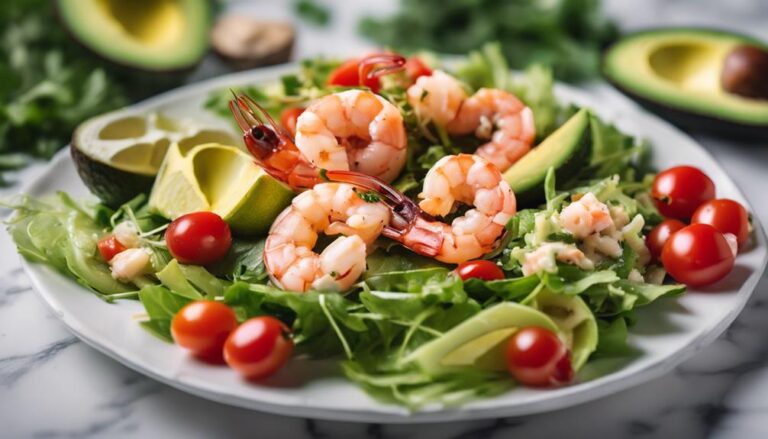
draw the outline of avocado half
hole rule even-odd
[[[157,73],[186,71],[197,65],[207,51],[211,15],[210,6],[206,0],[57,0],[56,4],[61,20],[74,39],[98,55],[118,65],[142,71]]]
[[[747,98],[727,92],[721,84],[721,75],[726,57],[734,48],[746,45],[768,50],[768,46],[750,37],[724,31],[696,28],[668,28],[643,31],[628,35],[611,46],[604,55],[602,66],[603,74],[614,86],[646,107],[675,123],[686,128],[703,130],[732,137],[749,138],[768,138],[768,100]]]
[[[184,149],[190,149],[196,145],[213,142],[237,144],[236,139],[228,133],[218,130],[201,128],[157,113],[148,113],[119,111],[95,117],[84,122],[75,130],[70,146],[71,154],[81,180],[102,202],[115,208],[141,193],[148,193],[152,187],[169,147],[175,144]]]

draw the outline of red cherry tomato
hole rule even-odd
[[[692,223],[700,223],[712,225],[716,229],[722,233],[731,233],[736,237],[739,247],[743,246],[749,237],[749,217],[746,209],[739,203],[733,200],[727,199],[715,199],[707,202],[701,205],[694,213],[692,217]]]
[[[270,316],[261,316],[252,318],[242,324],[228,337],[224,346],[224,358],[228,365],[247,379],[258,379],[265,378],[273,374],[287,362],[293,350],[293,342],[289,335],[289,329],[279,320]]]
[[[666,217],[687,220],[701,204],[715,198],[715,185],[709,177],[697,168],[689,166],[678,166],[666,170],[658,174],[653,183],[651,194],[660,213]]]
[[[174,317],[171,324],[171,333],[176,344],[190,351],[197,357],[206,361],[219,363],[223,361],[222,349],[228,336],[237,326],[237,320],[234,311],[222,303],[211,301],[196,301],[188,304],[179,311]]]
[[[166,244],[173,257],[183,264],[206,265],[219,261],[225,256],[231,246],[231,233],[228,224],[216,214],[211,212],[196,212],[181,216],[171,223],[165,233]]]
[[[409,78],[414,82],[421,76],[429,76],[432,74],[432,70],[418,57],[411,57],[407,59],[404,67]]]
[[[653,257],[657,260],[660,258],[664,245],[671,235],[686,226],[686,224],[676,219],[667,219],[652,229],[646,238],[646,244],[650,251]]]
[[[509,342],[507,350],[507,363],[509,371],[518,382],[528,386],[541,387],[564,384],[570,382],[573,378],[574,374],[571,364],[570,355],[565,346],[555,333],[546,329],[538,327],[526,327],[514,334]]]
[[[111,260],[119,253],[127,249],[123,244],[118,241],[114,235],[110,235],[105,237],[98,241],[97,246],[100,253],[103,259],[107,262]]]
[[[462,280],[467,280],[471,278],[476,278],[486,281],[504,279],[504,272],[494,263],[487,260],[475,260],[462,263],[456,268],[456,272]]]
[[[726,276],[733,268],[735,257],[725,237],[713,227],[707,224],[692,224],[674,233],[668,240],[664,246],[661,258],[664,267],[671,276],[679,282],[692,286],[702,286],[716,282]]]
[[[330,73],[327,81],[328,85],[342,86],[347,87],[357,87],[361,85],[359,74],[359,59],[351,59],[346,61]],[[380,83],[378,78],[365,78],[363,85],[367,86],[375,93],[379,91],[380,87]]]
[[[291,135],[296,136],[296,125],[298,117],[304,112],[304,108],[296,107],[291,107],[283,110],[280,119],[281,125],[289,131]]]

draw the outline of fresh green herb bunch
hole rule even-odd
[[[56,19],[51,2],[42,0],[6,0],[0,10],[0,126],[0,183],[3,183],[1,172],[25,166],[29,156],[48,158],[68,142],[76,125],[88,117],[119,107],[127,103],[124,91],[101,65],[70,39]]]
[[[568,80],[588,78],[597,74],[600,47],[617,37],[616,26],[601,13],[599,0],[459,0],[447,2],[439,0],[401,0],[399,13],[383,19],[368,17],[360,23],[361,33],[379,43],[404,51],[429,50],[452,54],[463,54],[480,47],[488,41],[498,40],[502,44],[505,57],[513,68],[522,69],[531,64],[543,64],[552,67],[558,78]]]

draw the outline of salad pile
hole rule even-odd
[[[337,359],[345,376],[376,398],[416,409],[434,403],[454,405],[504,392],[518,384],[537,387],[561,386],[578,381],[578,371],[595,359],[630,354],[626,335],[636,319],[635,310],[662,297],[684,294],[685,287],[715,283],[728,274],[750,235],[749,215],[738,202],[716,198],[715,184],[699,169],[682,166],[656,174],[648,166],[650,145],[623,133],[585,109],[562,105],[555,100],[551,73],[539,66],[512,77],[497,46],[487,46],[449,73],[428,56],[401,59],[382,53],[368,71],[365,60],[308,60],[277,84],[244,86],[234,100],[228,90],[211,96],[206,108],[239,123],[251,159],[264,169],[251,180],[260,197],[243,196],[238,205],[269,219],[268,231],[243,225],[242,212],[211,201],[212,208],[186,211],[157,194],[170,174],[201,154],[217,157],[195,183],[214,195],[212,174],[234,171],[220,160],[244,157],[243,149],[207,144],[170,148],[152,189],[119,206],[74,200],[64,192],[43,200],[22,196],[9,203],[15,211],[7,226],[21,254],[31,261],[47,264],[72,277],[106,301],[140,300],[147,313],[140,325],[153,334],[190,351],[199,360],[227,364],[257,385],[291,361]],[[384,133],[339,134],[357,119],[333,127],[333,117],[349,114],[356,105],[377,110],[364,124],[401,122]],[[381,167],[375,155],[354,156],[368,134],[387,156]],[[458,129],[457,114],[477,104],[479,115],[471,129]],[[263,179],[275,179],[289,196],[276,210],[274,189],[264,189]],[[452,116],[441,118],[439,104],[455,98],[463,102]],[[332,161],[345,136],[350,139],[342,170]],[[456,92],[441,101],[435,93],[457,84]],[[440,89],[430,88],[431,81],[444,81]]]

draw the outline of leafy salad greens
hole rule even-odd
[[[627,333],[636,320],[635,310],[662,297],[683,294],[684,286],[664,283],[665,271],[649,259],[642,236],[661,219],[649,199],[648,145],[589,115],[590,148],[575,174],[561,180],[550,167],[544,185],[544,203],[520,206],[497,250],[485,256],[504,271],[505,279],[489,281],[477,279],[462,280],[451,267],[382,240],[367,260],[365,276],[346,294],[312,291],[302,294],[284,291],[271,285],[261,257],[265,239],[235,238],[226,259],[207,267],[184,265],[172,258],[162,238],[169,221],[151,212],[144,194],[115,210],[100,204],[75,201],[63,192],[42,200],[20,195],[6,204],[16,211],[7,225],[20,253],[31,261],[46,264],[75,279],[106,301],[139,299],[147,312],[141,326],[156,336],[172,343],[169,327],[174,315],[185,305],[200,298],[221,301],[235,310],[239,320],[267,314],[276,317],[290,327],[297,353],[316,359],[339,359],[344,375],[376,398],[415,409],[431,404],[455,405],[505,392],[515,384],[497,361],[500,340],[472,342],[465,335],[477,330],[476,319],[508,325],[507,318],[537,319],[557,330],[568,343],[575,369],[596,358],[628,354]],[[561,106],[554,97],[551,71],[534,66],[522,75],[510,77],[499,47],[491,45],[471,54],[455,73],[470,87],[497,87],[513,91],[533,109],[540,138],[546,137],[578,109]],[[381,93],[401,108],[407,124],[410,154],[406,168],[395,186],[412,195],[419,189],[427,171],[439,157],[477,147],[466,139],[451,138],[432,126],[420,126],[404,98],[404,89],[394,76]],[[277,117],[283,109],[335,91],[325,85],[327,75],[339,62],[326,60],[304,61],[299,74],[284,76],[278,85],[246,87],[243,91],[253,97]],[[117,281],[97,250],[97,241],[123,223],[129,223],[151,254],[151,271],[128,281]],[[596,237],[600,245],[567,232],[568,207],[591,200],[608,205],[615,227]],[[212,95],[206,108],[227,117],[225,94]],[[563,258],[564,249],[580,253],[583,258],[575,262]]]

